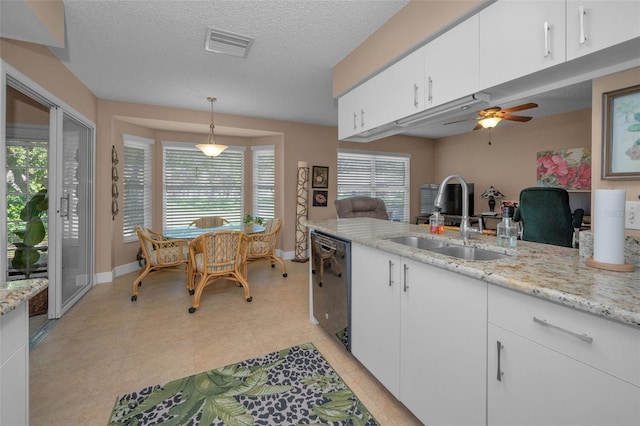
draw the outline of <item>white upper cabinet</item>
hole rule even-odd
[[[385,112],[384,117],[387,122],[391,122],[416,113],[422,111],[425,107],[424,48],[420,48],[393,65],[377,76],[381,79],[379,99],[384,105]]]
[[[345,139],[371,129],[381,124],[380,120],[380,116],[382,109],[381,105],[381,100],[376,96],[379,91],[380,80],[377,76],[366,81],[338,99],[339,116],[339,139]]]
[[[534,1],[512,0],[500,0],[480,12],[480,87],[485,89],[564,62],[565,58],[565,0]]]
[[[566,23],[567,27],[566,38],[567,60],[571,60],[579,57],[635,38],[640,37],[640,1],[619,0],[589,1],[567,0],[566,5]],[[636,52],[640,55],[640,44]]]
[[[425,47],[425,67],[426,109],[428,109],[472,94],[480,90],[479,69],[479,16],[475,15],[428,43]]]

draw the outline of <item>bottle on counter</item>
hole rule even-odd
[[[503,216],[502,222],[498,223],[497,228],[497,245],[501,247],[511,248],[515,248],[517,246],[518,230],[518,225],[511,220],[509,208],[505,207],[502,212]]]
[[[430,234],[444,234],[444,218],[439,211],[435,211],[430,217],[429,223],[430,225]]]

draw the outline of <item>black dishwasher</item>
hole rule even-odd
[[[351,347],[350,329],[351,321],[351,290],[350,286],[351,272],[351,242],[313,230],[311,234],[312,266],[312,281],[313,315],[323,329],[343,343],[349,352]]]

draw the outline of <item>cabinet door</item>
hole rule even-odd
[[[340,140],[342,140],[354,135],[358,132],[358,117],[357,110],[359,103],[359,94],[360,92],[357,87],[345,94],[338,99],[338,113],[339,117],[338,128],[338,136]]]
[[[15,310],[0,317],[0,353],[1,357],[0,370],[0,425],[29,425],[29,364],[28,341],[28,303],[21,303]]]
[[[603,49],[635,38],[640,37],[640,1],[618,1],[609,0],[601,1],[567,0],[566,20],[567,30],[567,60],[574,59],[583,55]]]
[[[426,109],[434,107],[472,94],[480,90],[480,85],[478,73],[479,69],[479,18],[477,14],[425,45],[425,63]]]
[[[396,398],[399,392],[400,312],[400,288],[399,271],[401,267],[400,257],[358,244],[352,243],[352,296],[351,319],[352,324],[351,341],[353,354]]]
[[[400,399],[424,424],[471,425],[486,424],[486,350],[487,284],[481,281],[429,265],[403,259],[403,290],[401,298],[401,383]]]
[[[384,106],[385,115],[383,120],[387,123],[406,117],[424,110],[425,106],[424,52],[424,48],[421,48],[402,59],[398,62],[387,69],[380,74],[381,80],[379,100]]]
[[[565,61],[565,0],[532,1],[516,0],[500,0],[480,12],[480,86],[484,89],[521,77]]]
[[[581,425],[640,425],[640,389],[630,384],[490,323],[488,329],[488,425]]]

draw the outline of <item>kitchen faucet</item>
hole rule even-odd
[[[468,212],[468,188],[467,183],[463,177],[459,175],[450,175],[445,178],[440,185],[437,195],[434,202],[434,206],[439,213],[442,209],[444,204],[444,191],[447,184],[453,178],[457,179],[461,184],[463,193],[462,196],[462,206],[463,204],[462,217],[460,227],[460,233],[463,239],[464,240],[468,240],[470,235],[475,234],[482,234],[483,230],[482,225],[482,220],[478,220],[478,228],[471,227]]]

